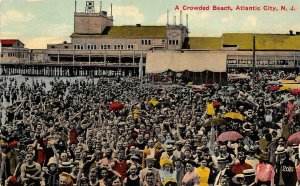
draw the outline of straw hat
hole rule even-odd
[[[47,165],[48,166],[52,164],[53,164],[57,165],[57,161],[55,157],[51,157],[48,162]]]
[[[278,147],[277,148],[275,152],[275,156],[276,155],[282,154],[286,152],[286,149],[284,147],[280,146]]]
[[[166,145],[166,146],[165,150],[168,151],[173,151],[174,149],[173,145]]]

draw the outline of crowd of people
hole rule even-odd
[[[299,95],[293,95],[287,91],[269,91],[268,81],[274,74],[260,72],[260,77],[254,82],[248,79],[229,82],[228,86],[213,84],[207,84],[200,88],[176,85],[160,86],[148,84],[141,87],[139,80],[132,78],[91,78],[70,80],[55,78],[47,86],[43,79],[28,80],[18,83],[17,77],[0,77],[0,118],[2,122],[0,138],[0,181],[1,185],[48,186],[66,185],[109,186],[196,186],[252,186],[256,185],[279,186],[297,186],[300,182],[299,144],[300,140],[300,103]]]

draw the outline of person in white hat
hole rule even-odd
[[[281,146],[278,146],[275,153],[276,157],[275,172],[275,178],[274,182],[276,186],[279,185],[279,186],[288,185],[296,185],[297,179],[296,171],[295,167],[295,163],[291,160],[285,148]]]
[[[48,186],[55,186],[59,184],[60,182],[59,178],[59,174],[62,172],[60,168],[58,167],[59,159],[58,161],[55,157],[51,157],[48,162],[47,164],[47,168],[43,168],[43,182]]]

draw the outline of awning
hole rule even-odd
[[[161,73],[170,70],[176,72],[190,71],[193,72],[202,72],[207,70],[214,72],[226,72],[226,68],[227,54],[215,52],[216,53],[190,53],[168,52],[154,52],[152,53],[148,52],[146,60],[146,73]]]

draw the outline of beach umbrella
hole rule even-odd
[[[124,108],[124,105],[121,103],[117,102],[113,102],[109,107],[109,110],[112,111],[116,111],[120,110]]]
[[[215,101],[214,100],[213,105],[214,107],[219,106],[223,105],[220,103],[222,102]]]
[[[235,131],[228,131],[226,132],[225,132],[221,134],[218,136],[216,141],[222,142],[227,141],[235,141],[239,139],[243,139],[243,136],[239,133]]]
[[[278,91],[285,91],[289,89],[289,87],[285,86],[281,86],[283,87],[280,87]]]
[[[270,86],[269,85],[267,89],[270,91],[277,91],[281,88],[280,87],[273,85]]]
[[[149,106],[150,105],[157,106],[159,103],[156,99],[152,98],[152,99],[148,101]]]
[[[215,86],[212,84],[204,84],[205,87],[209,88],[213,88]]]
[[[293,89],[289,92],[295,95],[300,95],[300,89]]]
[[[227,113],[222,117],[227,118],[228,118],[236,120],[245,121],[245,119],[243,115],[239,113],[235,112],[228,112],[230,113]]]
[[[194,87],[192,90],[194,91],[192,92],[204,92],[204,90],[203,89],[198,87]]]
[[[299,145],[300,143],[300,132],[298,132],[293,134],[288,138],[287,142],[287,145]]]
[[[215,125],[213,126],[227,125],[228,123],[225,119],[221,118],[214,118],[210,119],[207,123],[206,121],[205,126],[210,126]]]

